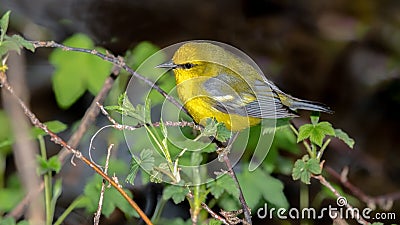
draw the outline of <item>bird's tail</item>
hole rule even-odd
[[[294,110],[300,109],[314,111],[322,112],[332,114],[335,112],[329,108],[329,107],[322,103],[312,101],[304,100],[296,98],[293,98],[293,100],[290,105],[290,108]]]

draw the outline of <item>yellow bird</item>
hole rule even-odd
[[[326,106],[320,103],[299,99],[285,93],[248,63],[231,52],[219,46],[206,42],[187,42],[178,48],[174,54],[172,60],[156,67],[163,68],[172,69],[175,75],[178,96],[191,116],[196,122],[204,125],[206,118],[214,118],[219,122],[224,123],[227,128],[233,131],[238,131],[260,123],[262,118],[276,119],[281,118],[297,117],[296,110],[301,109],[331,113],[333,112]]]

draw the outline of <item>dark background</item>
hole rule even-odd
[[[400,188],[400,137],[399,133],[400,87],[400,0],[353,0],[326,1],[312,0],[308,1],[268,0],[212,0],[192,1],[178,0],[134,1],[112,0],[66,0],[62,1],[46,0],[1,0],[0,11],[12,10],[11,29],[32,40],[54,40],[60,42],[76,32],[82,32],[94,39],[97,44],[106,48],[116,54],[123,54],[126,49],[146,40],[162,47],[182,41],[194,39],[208,39],[228,43],[244,51],[257,62],[269,79],[273,80],[282,90],[297,97],[323,102],[335,110],[335,115],[324,115],[323,119],[331,122],[335,127],[343,129],[356,140],[355,150],[349,150],[339,143],[334,143],[325,156],[327,164],[339,171],[344,166],[350,166],[349,180],[367,193],[373,196],[397,192]],[[91,97],[88,93],[75,105],[67,111],[58,110],[52,92],[50,78],[53,69],[46,63],[48,50],[41,50],[34,54],[27,54],[27,70],[33,111],[44,121],[57,118],[69,124],[82,116],[87,104],[80,104],[90,101]],[[395,202],[393,210],[399,212],[399,203]]]

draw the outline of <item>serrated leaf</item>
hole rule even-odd
[[[215,136],[217,132],[217,124],[216,120],[209,118],[207,118],[205,127],[204,128],[202,132],[202,135],[205,136]]]
[[[14,35],[10,37],[21,46],[31,51],[32,52],[36,51],[35,50],[35,48],[33,44],[29,41],[25,39],[19,35]]]
[[[150,179],[151,182],[160,183],[164,180],[162,178],[163,174],[159,171],[168,171],[169,169],[169,167],[167,163],[161,163],[155,168],[159,168],[157,169],[152,170],[151,174]]]
[[[0,43],[0,47],[2,47],[2,49],[0,51],[1,55],[3,55],[8,52],[11,51],[16,51],[19,55],[20,53],[20,48],[18,44],[13,41],[7,40],[6,38],[6,40]]]
[[[303,183],[310,184],[310,182],[311,174],[315,174],[317,175],[321,173],[321,168],[319,164],[319,161],[315,158],[313,158],[309,159],[307,155],[301,159],[297,160],[294,165],[292,172],[292,176],[293,180],[296,180],[300,179]]]
[[[146,171],[147,172],[149,172],[153,170],[155,160],[153,156],[153,151],[149,149],[143,149],[140,153],[140,154],[139,158],[133,155],[131,162],[130,171],[126,179],[126,181],[132,184],[134,184],[134,180],[140,167]]]
[[[163,199],[166,200],[172,198],[175,204],[177,204],[183,201],[188,193],[189,193],[189,189],[188,188],[184,186],[174,185],[170,185],[166,187],[165,188],[163,192]]]
[[[8,11],[4,14],[0,20],[0,45],[2,41],[3,43],[4,37],[6,34],[8,28],[9,22],[9,17],[11,12],[10,10]]]
[[[37,156],[39,157],[37,159],[39,163],[39,173],[42,174],[46,174],[44,173],[55,171],[57,174],[61,169],[61,163],[59,160],[57,155],[55,155],[48,159],[47,160],[42,158],[42,157]]]
[[[313,158],[309,159],[306,163],[307,168],[312,174],[316,174],[316,175],[320,174],[322,170],[320,166],[319,162],[316,158]]]
[[[252,172],[246,171],[241,174],[238,174],[238,179],[240,184],[252,184],[250,185],[241,185],[242,190],[247,203],[250,208],[255,208],[262,198],[278,207],[287,208],[289,204],[283,192],[284,187],[281,181],[273,177],[263,170],[257,169]]]
[[[61,108],[68,108],[88,89],[94,96],[100,90],[103,85],[104,81],[109,74],[112,65],[109,63],[93,55],[77,52],[65,51],[62,49],[55,49],[50,56],[50,61],[55,67],[53,79],[53,90],[54,90],[57,102]],[[71,46],[89,49],[93,49],[95,44],[86,36],[82,34],[77,34],[67,39],[64,43],[67,46]],[[105,51],[102,49],[96,48],[97,51]]]
[[[355,143],[354,139],[350,138],[347,133],[340,129],[335,129],[335,136],[341,140],[345,143],[352,149],[353,149]]]
[[[118,98],[118,104],[116,107],[115,105],[111,106],[105,106],[105,109],[109,110],[113,110],[121,114],[122,115],[128,116],[136,119],[143,123],[151,123],[151,103],[150,99],[146,100],[146,101],[145,105],[138,104],[136,107],[132,105],[126,93],[127,92],[123,92]]]
[[[231,131],[227,129],[225,125],[222,123],[218,123],[215,119],[207,118],[205,127],[204,128],[202,132],[202,136],[214,136],[218,141],[222,142],[226,142],[231,136]]]
[[[225,174],[224,176],[219,177],[215,180],[208,183],[207,183],[206,187],[210,190],[211,194],[217,199],[219,199],[221,195],[225,192],[229,193],[231,195],[237,199],[239,195],[239,191],[235,183],[232,178]]]
[[[320,122],[316,124],[307,124],[303,125],[299,128],[299,132],[297,140],[297,142],[303,141],[305,139],[309,138],[311,142],[321,147],[322,145],[323,140],[327,135],[334,136],[335,136],[335,132],[332,126],[329,122]]]
[[[217,133],[215,137],[218,141],[223,142],[224,142],[228,141],[231,137],[231,131],[227,129],[225,125],[222,123],[218,123],[217,126]]]

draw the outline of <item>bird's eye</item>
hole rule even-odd
[[[184,63],[186,64],[182,64],[182,68],[185,69],[190,69],[194,67],[194,64],[190,63]]]

